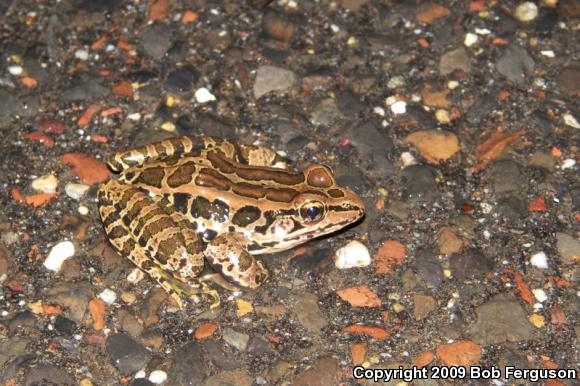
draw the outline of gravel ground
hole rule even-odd
[[[6,385],[227,385],[282,384],[313,385],[360,384],[352,377],[355,364],[372,369],[424,368],[434,378],[440,366],[513,366],[519,369],[578,369],[578,264],[580,257],[580,180],[578,175],[580,54],[579,29],[580,4],[577,0],[507,1],[449,1],[445,2],[342,0],[331,1],[73,0],[54,1],[0,0],[0,117],[2,178],[0,224],[0,381]],[[331,166],[339,182],[361,194],[368,208],[364,220],[346,230],[280,254],[262,256],[272,278],[256,291],[221,291],[222,307],[210,311],[207,298],[180,311],[151,278],[140,275],[126,258],[116,255],[108,244],[97,213],[95,188],[112,174],[101,161],[112,152],[175,136],[203,134],[269,146],[284,153],[297,170],[315,162]],[[505,379],[505,372],[489,381],[440,372],[443,379],[405,379],[413,385],[482,384],[538,384],[531,379]],[[578,380],[539,380],[546,385],[574,385]],[[382,384],[401,384],[397,377]]]

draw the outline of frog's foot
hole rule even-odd
[[[235,233],[226,233],[218,236],[209,242],[204,253],[207,260],[213,268],[220,272],[226,279],[240,286],[253,289],[257,288],[268,278],[268,272],[261,262],[257,261],[246,249],[246,240],[241,234]]]
[[[168,274],[163,270],[158,268],[155,272],[148,272],[151,276],[155,278],[158,282],[169,294],[177,303],[180,309],[184,309],[184,298],[194,298],[200,295],[206,295],[212,298],[213,302],[210,306],[211,309],[217,308],[221,304],[221,300],[218,291],[213,288],[206,282],[204,278],[196,278],[189,281],[191,282],[183,282]]]

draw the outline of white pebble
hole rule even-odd
[[[565,160],[564,160],[561,166],[561,169],[567,169],[571,168],[575,166],[576,162],[574,159],[567,159]]]
[[[87,207],[82,205],[80,206],[79,206],[78,210],[79,214],[83,215],[84,216],[88,215],[89,211]]]
[[[550,58],[554,58],[555,56],[555,54],[553,50],[544,50],[540,52],[542,55]]]
[[[378,115],[384,117],[385,115],[385,111],[382,107],[378,106],[376,106],[373,108],[373,112]]]
[[[448,82],[447,87],[451,90],[452,90],[458,87],[459,86],[459,82],[454,80],[452,80]]]
[[[161,370],[154,370],[149,376],[149,381],[155,384],[160,384],[166,381],[168,377],[166,372],[165,372]]]
[[[203,87],[198,89],[195,93],[195,97],[197,102],[200,103],[205,103],[213,101],[217,100],[216,99],[216,97],[207,89]]]
[[[74,255],[75,251],[75,248],[73,243],[69,241],[62,241],[54,246],[49,253],[43,264],[47,269],[57,272],[60,271],[63,262]]]
[[[543,289],[533,289],[532,292],[534,296],[538,301],[542,303],[546,301],[548,298],[548,297]]]
[[[74,200],[79,200],[86,194],[90,187],[89,185],[76,183],[67,183],[65,186],[65,193],[71,198],[76,199]]]
[[[80,50],[75,51],[74,55],[76,59],[78,59],[82,61],[85,61],[89,59],[89,53],[88,51],[83,49],[78,49]]]
[[[536,267],[542,269],[547,269],[548,267],[548,259],[546,253],[542,251],[535,254],[531,256],[530,261],[531,264]]]
[[[388,80],[387,86],[389,89],[393,89],[401,87],[405,85],[405,80],[403,76],[395,76]]]
[[[580,125],[576,119],[572,114],[567,113],[562,115],[565,124],[571,127],[578,129],[580,129]]]
[[[485,202],[481,202],[480,205],[480,207],[482,211],[482,213],[487,214],[488,214],[493,210],[493,206],[490,204]]]
[[[136,374],[135,372],[134,378],[137,379],[145,378],[146,374],[147,373],[143,370],[139,370]]]
[[[475,32],[479,35],[487,35],[491,33],[492,31],[486,28],[475,28]]]
[[[139,282],[140,281],[144,278],[144,273],[140,269],[136,268],[131,271],[127,277],[127,279],[130,283],[134,284]]]
[[[366,246],[359,241],[353,240],[344,246],[338,249],[334,257],[335,266],[339,269],[345,269],[357,267],[362,267],[370,265],[371,261],[370,255]]]
[[[33,180],[31,185],[34,190],[39,191],[43,193],[55,193],[58,184],[58,180],[56,176],[52,174],[48,174],[37,178]]]
[[[23,69],[21,66],[17,66],[15,65],[13,66],[9,66],[8,68],[8,72],[12,75],[18,76],[22,74],[23,73]]]
[[[401,163],[402,161],[404,167],[412,166],[413,165],[417,164],[417,161],[413,154],[409,152],[403,152],[401,155]]]
[[[479,38],[478,37],[476,34],[472,33],[467,33],[465,36],[464,41],[464,45],[468,47],[470,47],[477,43]]]
[[[127,115],[127,118],[132,121],[139,121],[141,118],[141,114],[138,112]]]
[[[517,7],[515,11],[515,16],[519,21],[524,22],[528,22],[534,20],[538,15],[538,9],[536,4],[532,2],[524,2]]]
[[[109,305],[113,304],[115,301],[117,297],[116,293],[112,290],[107,288],[102,291],[102,292],[98,294],[98,298],[100,298],[104,302]]]
[[[406,113],[406,102],[404,101],[397,101],[390,106],[392,112],[397,115]]]

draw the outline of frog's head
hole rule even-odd
[[[330,169],[322,165],[311,165],[303,172],[305,178],[299,193],[291,201],[279,209],[271,212],[263,242],[256,240],[255,253],[267,253],[286,250],[314,238],[334,232],[360,219],[364,214],[365,208],[362,199],[352,190],[337,185]]]

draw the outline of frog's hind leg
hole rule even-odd
[[[268,277],[268,272],[260,261],[256,260],[246,249],[246,240],[240,233],[226,233],[218,236],[209,242],[205,251],[205,256],[211,266],[222,274],[225,278],[234,283],[243,287],[254,289],[260,286]]]
[[[111,180],[101,186],[98,193],[99,210],[107,234],[113,247],[121,254],[126,256],[136,265],[152,277],[182,306],[182,298],[202,294],[210,295],[214,300],[213,307],[220,303],[217,292],[195,278],[203,270],[203,244],[194,232],[185,232],[146,194],[134,187],[122,184],[115,180]]]

